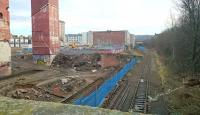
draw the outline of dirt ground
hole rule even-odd
[[[23,99],[40,101],[44,101],[61,102],[66,99],[74,95],[78,92],[84,93],[80,95],[83,95],[88,92],[88,93],[94,90],[98,86],[105,80],[109,78],[109,77],[120,69],[129,57],[125,56],[117,56],[113,55],[109,56],[100,56],[104,59],[97,59],[100,57],[96,55],[82,55],[82,57],[78,56],[69,57],[58,57],[53,66],[48,66],[36,64],[32,63],[32,55],[20,57],[12,56],[12,68],[13,72],[11,76],[7,78],[0,79],[0,95],[9,97],[17,99]],[[112,60],[112,63],[108,64],[108,60]],[[80,91],[83,89],[87,90],[89,91]],[[101,66],[101,64],[104,65],[105,66]],[[77,96],[73,98],[78,98]]]
[[[149,74],[150,78],[149,76],[149,96],[152,98],[156,98],[156,96],[164,92],[162,84],[161,77],[160,77],[158,72],[159,72],[158,66],[156,62],[155,52],[151,51],[151,55],[150,53],[151,59],[151,70]],[[168,109],[166,102],[165,97],[162,96],[160,97],[154,101],[150,102],[150,110],[149,112],[153,114],[158,114],[167,115],[169,114]]]
[[[71,103],[75,99],[81,96],[87,95],[93,91],[101,85],[105,80],[110,78],[114,74],[120,70],[123,66],[125,64],[129,61],[132,56],[125,54],[123,55],[80,55],[83,57],[77,56],[67,56],[63,55],[59,56],[54,60],[53,65],[49,66],[34,64],[32,62],[32,56],[17,57],[13,56],[12,59],[12,64],[13,74],[8,78],[4,79],[0,79],[0,95],[9,97],[17,99],[23,99],[41,101],[60,102],[67,103]],[[135,88],[142,73],[143,73],[145,65],[149,65],[150,69],[144,74],[147,76],[149,83],[149,97],[154,99],[157,95],[163,92],[162,81],[158,71],[158,66],[156,62],[156,58],[153,52],[149,50],[147,55],[145,55],[144,59],[131,70],[118,85],[123,91],[125,84],[129,85],[130,89],[127,95],[128,98],[115,109],[124,111],[128,111],[130,104],[135,92]],[[168,109],[165,103],[165,97],[161,97],[156,100],[150,102],[149,113],[167,115],[168,113]],[[104,108],[108,108],[109,104],[110,104],[117,100],[120,95],[120,91],[112,93],[115,95],[107,98],[112,98],[110,102],[104,103]]]

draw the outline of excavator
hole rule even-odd
[[[68,47],[73,48],[77,48],[77,44],[76,43],[72,43],[68,45],[70,46]]]

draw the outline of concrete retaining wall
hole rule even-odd
[[[11,75],[11,49],[8,42],[4,42],[0,41],[0,77],[8,76]]]

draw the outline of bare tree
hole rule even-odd
[[[181,14],[178,20],[174,21],[171,14],[172,22],[172,27],[155,36],[151,41],[150,41],[145,42],[151,45],[148,45],[154,48],[155,48],[160,55],[166,59],[164,59],[166,63],[166,64],[170,66],[171,70],[176,72],[177,73],[183,73],[195,76],[199,73],[200,73],[200,0],[176,0],[177,2],[178,7],[177,7]]]
[[[187,34],[190,35],[190,39],[192,40],[192,55],[193,69],[193,73],[197,74],[199,70],[200,60],[200,0],[179,0],[179,6],[182,13],[181,20],[182,18],[182,25],[184,25],[185,29],[186,31],[187,29]]]

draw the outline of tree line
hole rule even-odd
[[[184,73],[189,74],[194,76],[198,76],[200,72],[200,0],[178,0],[176,1],[178,10],[180,14],[178,20],[176,20],[175,24],[173,23],[172,27],[167,29],[161,33],[160,34],[156,34],[151,40],[146,40],[145,43],[148,47],[153,48],[154,48],[168,66],[176,73]]]

